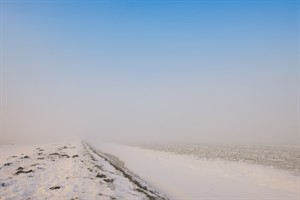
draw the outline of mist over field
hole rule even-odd
[[[0,199],[18,200],[23,199],[73,199],[126,200],[133,199],[154,200],[206,199],[225,200],[250,199],[254,200],[269,199],[299,200],[300,151],[300,62],[300,0],[92,0],[0,0],[0,159]]]
[[[2,59],[2,96],[2,112],[1,143],[28,143],[41,141],[79,139],[131,143],[197,143],[220,144],[269,144],[294,145],[299,142],[298,117],[299,106],[298,53],[297,6],[295,1],[277,1],[273,3],[257,1],[236,2],[232,1],[213,2],[113,2],[35,2],[34,3],[2,1],[2,27],[1,31]]]

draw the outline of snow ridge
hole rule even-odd
[[[148,184],[137,175],[132,172],[125,167],[123,162],[121,161],[116,157],[112,155],[106,154],[101,152],[85,142],[83,142],[83,144],[86,148],[91,150],[90,154],[92,155],[93,154],[102,158],[106,161],[108,162],[118,171],[125,177],[133,184],[138,188],[136,189],[146,195],[149,199],[163,200],[167,200],[168,198],[163,194],[150,187]]]
[[[87,200],[93,199],[112,200],[124,199],[129,200],[156,199],[161,200],[168,199],[153,190],[141,180],[138,182],[132,181],[139,179],[120,167],[116,166],[104,155],[94,150],[85,143],[77,142],[65,144],[30,145],[23,149],[19,145],[0,146],[1,153],[0,172],[0,199],[10,200],[21,199],[29,199],[33,200],[37,199],[70,200],[80,199]]]

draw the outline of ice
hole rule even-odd
[[[299,188],[299,176],[293,175],[287,171],[276,169],[271,167],[243,162],[234,162],[222,159],[200,159],[197,156],[177,154],[170,152],[165,152],[157,151],[135,147],[112,144],[103,144],[94,142],[94,146],[103,151],[112,154],[116,156],[124,162],[126,167],[136,172],[139,176],[164,192],[172,199],[273,199],[298,199],[299,195],[298,186]]]

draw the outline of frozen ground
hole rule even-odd
[[[134,174],[122,166],[115,157],[110,156],[94,150],[92,147],[85,143],[75,142],[76,143],[64,144],[24,145],[9,145],[0,147],[1,152],[0,175],[0,199],[52,199],[56,200],[67,199],[85,199],[89,200],[94,199],[108,200],[115,199],[165,199],[165,197],[151,188],[142,180]]]
[[[222,159],[199,159],[199,157],[194,155],[187,155],[158,151],[136,147],[111,144],[103,144],[94,142],[94,146],[103,151],[115,155],[124,162],[126,167],[136,172],[141,177],[167,194],[171,199],[175,199],[224,200],[280,200],[299,200],[299,176],[294,174],[289,171],[277,169],[269,166],[263,165],[252,164],[242,161],[234,162]]]
[[[241,161],[249,163],[258,164],[272,167],[280,169],[287,170],[296,175],[300,175],[300,147],[298,146],[258,146],[226,146],[218,145],[220,146],[193,144],[195,145],[180,145],[144,145],[140,147],[161,151],[172,152],[179,154],[184,154],[193,155],[200,159],[219,159],[231,161]]]

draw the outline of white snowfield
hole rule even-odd
[[[88,200],[101,199],[101,200],[124,199],[132,200],[139,199],[166,199],[163,195],[152,189],[142,180],[131,172],[100,152],[95,151],[92,147],[85,143],[75,142],[76,143],[64,144],[24,145],[15,145],[1,146],[0,181],[0,199],[7,200],[32,199],[30,200],[49,199],[57,200],[66,199],[84,199]]]
[[[189,155],[180,155],[168,152],[164,152],[114,144],[104,144],[96,143],[92,144],[102,151],[115,155],[125,162],[126,167],[136,172],[142,178],[164,192],[170,199],[187,200],[280,200],[300,200],[299,189],[299,177],[287,171],[279,170],[269,167],[241,162],[232,162],[221,160],[201,160]]]

